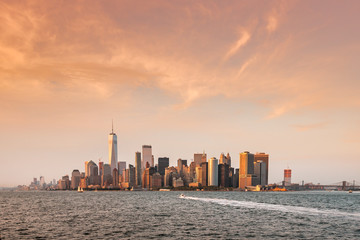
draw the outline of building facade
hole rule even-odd
[[[212,157],[208,162],[208,186],[218,186],[218,159],[217,159],[214,157]]]

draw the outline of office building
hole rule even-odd
[[[108,164],[104,164],[103,166],[102,173],[103,175],[101,177],[101,185],[104,187],[110,186],[113,182],[111,168],[112,167]]]
[[[119,161],[118,164],[118,171],[119,175],[122,175],[124,170],[126,169],[126,161]]]
[[[246,152],[240,153],[240,166],[239,185],[240,189],[246,189],[247,186],[252,186],[256,184],[256,181],[254,173],[254,154],[248,153],[250,152],[244,151]]]
[[[284,169],[284,183],[283,185],[287,187],[290,186],[291,186],[291,169],[287,168],[289,169]]]
[[[45,180],[44,176],[40,176],[40,182],[39,183],[41,188],[45,187],[46,183],[45,185]]]
[[[98,170],[99,168],[99,174],[101,177],[102,174],[103,163],[104,164],[102,161],[99,161]]]
[[[135,163],[136,179],[136,186],[141,186],[141,171],[142,173],[141,164],[141,154],[140,152],[136,152],[135,155]]]
[[[208,162],[208,186],[218,186],[218,159],[217,159],[214,157],[212,157]]]
[[[197,167],[200,167],[202,162],[206,162],[206,154],[204,153],[195,153],[194,156],[194,161]]]
[[[266,174],[267,169],[266,168],[266,163],[260,160],[259,160],[254,163],[254,174],[256,175],[258,182],[257,181],[256,185],[260,185],[263,186],[267,185],[266,183],[267,179]]]
[[[229,187],[229,165],[227,164],[219,164],[218,167],[218,185],[221,187]]]
[[[148,164],[152,167],[154,167],[152,151],[152,146],[150,145],[143,145],[142,148],[142,164],[141,162],[142,169],[143,171],[146,167],[146,163],[150,163]]]
[[[269,169],[269,155],[265,153],[261,152],[260,153],[256,153],[254,156],[254,162],[261,161],[266,164],[266,169],[265,176],[266,174],[265,181],[265,185],[268,185]]]
[[[159,172],[159,174],[163,176],[164,174],[165,176],[165,168],[169,167],[169,158],[167,157],[159,157],[158,160],[158,167],[157,172]]]
[[[72,171],[71,184],[71,189],[77,189],[80,183],[81,177],[80,171],[76,169]]]
[[[200,167],[196,167],[196,178],[195,178],[197,183],[200,183],[201,185],[202,181],[202,168]]]
[[[172,181],[173,177],[179,177],[179,175],[175,167],[168,167],[166,168],[165,168],[164,185],[165,187],[172,186],[173,186]]]
[[[119,185],[119,176],[117,168],[114,168],[112,172],[112,178],[113,182],[112,183],[113,187],[118,187]]]
[[[201,165],[202,171],[201,169],[202,176],[201,180],[201,184],[204,188],[204,186],[208,186],[208,162],[202,162]]]
[[[108,139],[109,147],[109,164],[111,168],[111,173],[113,173],[113,171],[116,167],[117,168],[118,157],[117,148],[117,135],[114,133],[113,128],[113,124],[112,126],[112,131],[109,135]]]

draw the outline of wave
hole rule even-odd
[[[360,218],[360,213],[352,213],[340,211],[335,209],[329,210],[320,210],[322,209],[304,207],[287,205],[272,204],[266,203],[261,203],[249,201],[243,201],[223,199],[210,198],[206,198],[190,197],[186,196],[185,199],[214,203],[222,205],[232,206],[239,207],[254,209],[259,209],[273,211],[287,212],[301,214],[317,215],[340,216],[349,217]]]

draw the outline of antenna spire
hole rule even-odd
[[[112,121],[112,133],[114,133],[113,130],[113,118]]]

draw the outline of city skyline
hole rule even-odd
[[[49,1],[32,2],[2,1],[0,5],[1,27],[0,48],[0,164],[5,171],[0,177],[0,186],[6,187],[28,183],[33,177],[45,176],[46,181],[62,176],[65,172],[70,175],[73,169],[83,169],[85,161],[109,163],[107,134],[112,118],[117,136],[118,161],[124,161],[135,166],[134,153],[142,151],[142,145],[151,145],[155,161],[160,157],[169,157],[171,165],[175,165],[178,158],[190,160],[194,154],[206,151],[208,159],[214,157],[220,160],[221,153],[230,153],[233,167],[239,168],[239,154],[244,151],[269,153],[271,160],[268,183],[283,181],[283,170],[290,166],[292,182],[335,183],[343,180],[360,182],[360,160],[360,98],[358,94],[360,71],[357,65],[360,51],[359,1],[340,2],[336,1],[249,1],[245,2],[231,1],[224,2],[202,1],[195,2],[141,1],[136,3],[123,1],[92,2],[88,4],[78,1],[57,3]]]

